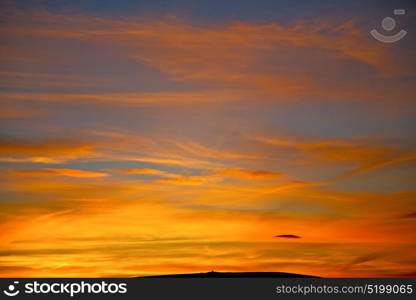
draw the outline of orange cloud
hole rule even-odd
[[[396,269],[407,270],[412,264],[401,264],[396,255],[409,254],[409,262],[415,256],[410,254],[411,246],[405,241],[415,237],[409,230],[412,224],[385,222],[376,219],[319,217],[291,214],[248,211],[244,212],[199,208],[187,209],[147,198],[134,201],[127,201],[111,206],[104,210],[92,210],[99,206],[105,205],[105,201],[93,201],[93,205],[85,207],[86,211],[83,215],[76,212],[77,207],[64,207],[52,213],[32,214],[38,204],[28,204],[32,213],[1,228],[8,229],[8,235],[0,237],[4,240],[0,269],[12,264],[16,269],[2,270],[0,275],[13,274],[20,276],[37,276],[41,275],[82,277],[86,271],[97,276],[112,274],[131,276],[160,273],[178,273],[185,264],[187,272],[199,270],[206,271],[209,266],[216,266],[217,270],[260,270],[301,271],[315,275],[337,276],[341,274],[382,276],[387,265],[380,263],[369,269],[363,267],[364,260],[355,259],[374,249],[375,245],[383,245],[383,252],[388,254],[386,260]],[[276,227],[282,232],[295,232],[303,237],[294,243],[274,239]],[[111,262],[122,257],[121,263],[116,265]],[[306,258],[302,253],[309,249],[309,254]],[[256,256],[255,262],[246,258]],[[17,211],[24,209],[22,204]],[[390,248],[389,243],[396,243]],[[84,230],[73,230],[80,227]],[[40,238],[43,244],[37,243]],[[107,231],[102,231],[103,225]]]
[[[94,153],[93,151],[94,145],[78,141],[65,140],[61,139],[49,139],[37,142],[17,140],[0,140],[0,156],[0,161],[11,162],[29,162],[52,163],[58,163],[63,162],[69,159],[74,159],[83,156],[90,156]]]
[[[198,183],[199,184],[208,181],[214,182],[215,181],[220,180],[221,177],[233,177],[247,179],[266,179],[277,178],[283,176],[283,174],[279,172],[263,171],[255,171],[238,168],[229,168],[223,169],[206,170],[203,175],[197,175],[175,174],[160,170],[156,169],[118,169],[119,172],[127,174],[150,175],[158,175],[158,176],[170,178],[170,180],[158,180],[159,183],[168,183],[189,184],[193,185]]]
[[[10,106],[12,105],[1,105],[0,116],[3,119],[11,119],[26,118],[40,115],[44,113],[44,110],[41,109],[31,108],[16,105]]]
[[[173,141],[173,144],[177,146],[181,150],[190,155],[204,158],[227,159],[233,160],[234,159],[255,159],[260,158],[258,154],[245,153],[241,151],[230,151],[226,149],[222,149],[213,147],[211,147],[194,142],[182,142],[184,141],[179,142]]]
[[[64,176],[82,178],[87,178],[104,177],[109,175],[109,174],[101,172],[90,171],[84,170],[70,169],[56,168],[52,169],[51,167],[47,169],[36,169],[18,170],[10,171],[9,174],[13,176],[34,176],[51,175]]]
[[[49,102],[62,102],[73,103],[74,101],[80,103],[112,103],[129,104],[154,103],[171,104],[176,103],[191,104],[197,102],[216,102],[226,100],[237,100],[241,98],[241,93],[236,93],[231,90],[198,90],[200,91],[178,92],[148,92],[126,93],[87,93],[83,94],[75,93],[36,93],[0,92],[1,98],[13,101],[24,101]]]
[[[416,154],[399,154],[394,157],[390,158],[386,158],[366,165],[358,168],[339,177],[338,180],[340,180],[353,176],[361,174],[368,172],[391,165],[406,162],[415,161],[416,159]]]
[[[216,174],[223,175],[237,177],[248,179],[257,179],[274,178],[281,177],[283,174],[279,172],[265,171],[254,171],[236,168],[231,168],[229,169],[218,169],[214,170],[215,175]]]
[[[318,157],[324,159],[336,161],[343,161],[362,162],[367,163],[373,161],[377,161],[391,156],[394,152],[394,150],[386,147],[378,147],[341,140],[311,140],[291,139],[267,137],[251,137],[255,140],[268,144],[284,148],[290,148],[314,154]]]
[[[120,169],[117,171],[119,171],[126,174],[131,174],[148,175],[164,175],[167,173],[160,170],[154,169]]]
[[[341,140],[311,140],[291,139],[268,137],[251,137],[257,141],[285,149],[291,149],[311,155],[319,159],[336,162],[349,162],[359,164],[360,166],[351,171],[340,176],[336,179],[339,180],[363,173],[372,171],[386,166],[403,162],[412,161],[416,159],[415,154],[411,151],[396,148],[388,146],[382,146],[370,145],[369,142],[357,142]]]
[[[211,174],[189,175],[169,174],[169,178],[146,183],[136,180],[123,180],[116,177],[68,181],[64,176],[48,180],[44,176],[28,178],[20,182],[1,182],[2,188],[41,196],[41,201],[14,203],[1,203],[0,208],[0,238],[2,242],[0,270],[0,277],[12,274],[19,276],[68,276],[83,277],[86,271],[95,276],[135,276],[148,274],[180,272],[183,265],[187,266],[186,271],[204,271],[211,265],[220,270],[272,270],[305,272],[314,275],[337,276],[348,274],[382,276],[387,265],[373,261],[375,269],[368,269],[361,264],[349,264],[355,259],[374,249],[375,245],[384,245],[383,249],[388,253],[391,266],[406,273],[411,263],[400,264],[397,260],[397,254],[411,254],[409,242],[415,239],[412,219],[392,219],[391,215],[407,212],[414,195],[409,193],[403,194],[342,193],[326,190],[322,187],[294,184],[291,189],[276,189],[276,183],[257,185],[258,181],[243,185],[222,183],[221,178]],[[273,238],[279,232],[287,233],[294,232],[301,237],[295,244]],[[155,169],[130,169],[134,173],[160,173]],[[325,206],[325,214],[313,212],[317,204]],[[311,206],[305,211],[305,204],[297,204],[299,199],[309,202]],[[257,256],[256,263],[245,264],[250,256]],[[123,256],[122,263],[114,267],[113,260]],[[301,254],[308,249],[316,249],[306,257]],[[287,212],[283,203],[289,204],[293,211]],[[394,249],[387,248],[394,242]],[[8,265],[16,268],[6,270]],[[286,253],[295,253],[288,257]],[[53,266],[60,265],[62,269]]]
[[[16,89],[23,88],[27,89],[29,87],[35,89],[40,87],[54,89],[66,89],[71,88],[73,89],[83,87],[90,87],[98,84],[105,84],[114,83],[114,78],[111,78],[103,76],[91,78],[91,76],[83,75],[52,74],[37,72],[22,72],[0,71],[0,83],[1,85]]]
[[[310,57],[309,62],[300,68],[294,50],[318,49],[322,56],[338,67],[327,68],[327,72],[332,72],[336,75],[348,66],[345,60],[370,66],[382,74],[394,77],[412,73],[405,60],[390,59],[390,50],[382,45],[374,42],[352,21],[341,24],[327,20],[320,20],[319,24],[303,22],[296,23],[292,26],[286,26],[276,23],[264,24],[236,23],[207,26],[195,26],[189,22],[172,19],[153,21],[146,19],[127,20],[123,21],[79,15],[71,17],[43,12],[21,12],[14,17],[10,15],[2,30],[4,35],[28,37],[33,36],[41,36],[53,39],[81,39],[93,43],[104,44],[123,52],[124,56],[132,58],[168,74],[175,80],[203,82],[211,88],[189,92],[70,94],[48,93],[30,94],[2,92],[5,97],[17,99],[33,98],[43,101],[49,99],[56,101],[78,101],[85,102],[94,101],[118,103],[197,103],[201,101],[224,101],[261,99],[284,100],[300,97],[321,96],[346,99],[348,98],[383,99],[393,94],[388,82],[384,82],[376,89],[368,86],[367,81],[351,79],[328,83],[322,80],[320,67],[313,67],[313,63],[320,65],[320,58]],[[41,85],[51,85],[50,80],[41,80],[48,74],[18,74],[11,72],[3,76],[13,85],[15,81],[33,83],[33,78],[37,77]],[[399,101],[409,101],[411,97],[411,86],[402,83],[400,89],[394,89],[395,97],[400,93]],[[87,82],[91,81],[62,75],[61,81],[55,76],[53,84],[59,87],[65,82]],[[17,60],[30,58],[33,53],[19,53]],[[16,49],[7,49],[6,53],[17,53]],[[54,28],[46,20],[53,20]],[[105,82],[106,78],[93,78]],[[277,61],[275,67],[269,61]],[[398,83],[389,79],[392,85]],[[317,74],[311,77],[312,72]],[[309,66],[310,70],[304,71]]]

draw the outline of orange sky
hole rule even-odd
[[[295,17],[289,20],[277,16],[274,20],[237,19],[223,18],[212,20],[193,11],[190,15],[177,11],[159,15],[141,10],[129,15],[111,14],[111,10],[92,13],[86,9],[65,7],[58,9],[38,4],[22,6],[6,1],[1,14],[0,44],[0,168],[0,277],[55,277],[134,276],[158,274],[217,271],[267,271],[300,273],[328,277],[398,277],[413,274],[416,268],[416,185],[416,148],[414,130],[415,78],[414,37],[395,45],[384,45],[369,38],[367,30],[371,24],[361,15]],[[297,235],[297,239],[282,237],[278,235]]]

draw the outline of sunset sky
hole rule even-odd
[[[285,0],[201,1],[124,0],[18,1],[4,0],[0,7],[0,277],[117,277],[215,271],[248,271],[289,272],[328,277],[416,277],[416,6],[414,1],[301,1]],[[409,31],[405,39],[393,44],[379,43],[368,33],[373,27],[382,32],[380,21],[387,16],[395,17],[398,29]],[[406,9],[406,15],[393,16],[394,8]]]

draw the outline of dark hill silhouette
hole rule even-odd
[[[200,273],[174,274],[162,275],[144,276],[138,278],[319,278],[314,276],[292,273],[278,272],[222,272],[210,271],[212,272]]]
[[[280,238],[285,238],[296,239],[300,239],[301,237],[297,235],[289,234],[284,234],[280,235],[276,235],[273,237]]]

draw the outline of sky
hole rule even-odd
[[[6,1],[0,7],[0,277],[118,277],[215,271],[232,272],[288,272],[327,277],[416,277],[416,112],[415,4],[411,1],[208,1],[103,1]],[[390,35],[381,28],[381,19],[394,16],[397,26],[393,31],[406,30],[408,35],[396,43],[387,44],[374,40],[369,33],[373,28]],[[406,9],[406,15],[393,16],[393,10]]]

